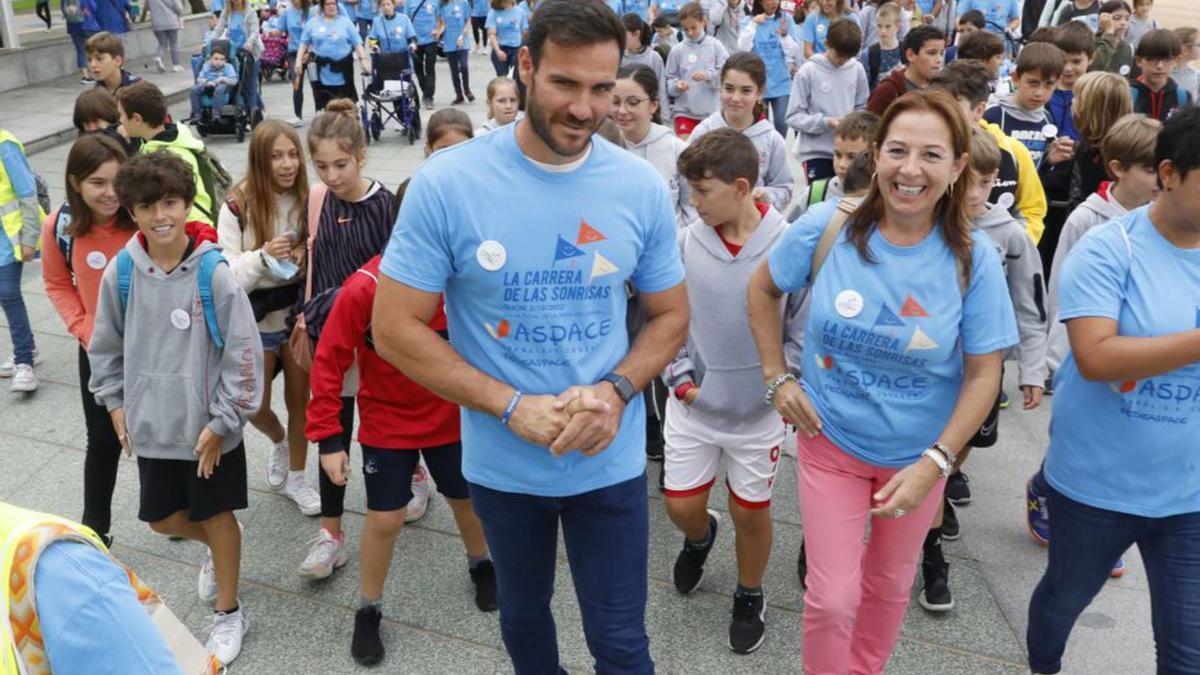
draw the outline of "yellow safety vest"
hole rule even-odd
[[[22,217],[19,200],[11,180],[2,164],[0,164],[0,220],[3,224],[5,234],[11,241],[14,259],[18,259],[19,235],[22,224]],[[24,148],[20,141],[8,131],[0,129],[0,144],[10,141],[16,144],[24,155]],[[39,220],[44,220],[45,214],[41,213],[39,208]],[[39,237],[37,248],[40,250],[41,242]]]

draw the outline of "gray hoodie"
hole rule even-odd
[[[1070,251],[1086,232],[1098,225],[1125,215],[1129,212],[1109,194],[1109,183],[1106,188],[1091,195],[1070,214],[1063,227],[1052,263],[1047,307],[1050,321],[1049,336],[1047,348],[1047,362],[1050,369],[1055,372],[1065,360],[1070,348],[1065,325],[1059,322],[1059,295],[1058,284],[1063,266]]]
[[[741,428],[756,426],[765,416],[778,414],[763,399],[761,364],[749,326],[746,305],[746,290],[752,273],[767,256],[788,225],[774,208],[768,208],[758,227],[735,257],[730,253],[713,227],[698,218],[678,234],[688,287],[689,304],[693,307],[704,307],[705,311],[692,313],[687,341],[664,372],[664,378],[672,388],[690,380],[700,387],[700,395],[690,407],[692,414],[701,414],[718,428],[735,433]]]
[[[140,457],[194,461],[197,440],[205,427],[222,437],[221,453],[228,453],[242,441],[242,431],[248,417],[261,403],[263,358],[261,342],[250,302],[227,265],[217,265],[212,278],[213,301],[225,347],[220,351],[213,343],[206,326],[198,286],[199,257],[216,246],[203,241],[173,272],[163,275],[135,235],[125,247],[134,261],[127,308],[122,312],[116,265],[110,265],[103,275],[89,357],[92,373],[88,388],[108,411],[123,407],[133,452]]]
[[[731,7],[728,0],[714,0],[708,10],[708,25],[713,35],[726,49],[729,54],[741,51],[738,47],[738,42],[742,21],[746,16],[743,3],[739,1],[736,5]]]
[[[835,66],[829,59],[827,54],[816,54],[801,66],[792,82],[786,117],[787,124],[798,132],[798,139],[795,145],[798,159],[802,161],[819,158],[833,158],[833,129],[826,120],[831,117],[842,117],[852,112],[865,109],[870,92],[865,70],[857,59],[851,58],[840,66]]]
[[[784,211],[791,200],[795,181],[787,157],[786,143],[770,122],[764,119],[757,122],[741,132],[752,141],[759,153],[759,176],[756,185],[765,188],[768,200],[775,210]],[[708,132],[728,126],[722,113],[718,111],[705,119],[694,129],[689,139],[689,144]]]
[[[1024,227],[1017,222],[1005,208],[990,204],[988,212],[972,221],[973,226],[989,236],[1002,260],[1011,299],[1016,315],[1020,338],[1016,351],[1019,358],[1019,385],[1043,386],[1046,374],[1047,313],[1045,307],[1044,277],[1040,255]]]
[[[1053,137],[1047,137],[1046,133],[1052,125],[1052,120],[1044,107],[1033,110],[1027,110],[1017,103],[1016,93],[1001,97],[998,104],[990,107],[985,111],[983,119],[1000,127],[1003,132],[1015,140],[1024,144],[1029,151],[1034,165],[1040,169],[1043,157]]]
[[[649,131],[643,139],[637,143],[626,142],[626,148],[632,153],[649,161],[663,178],[667,185],[674,205],[677,224],[681,227],[685,226],[697,216],[691,206],[688,185],[685,179],[679,175],[677,167],[679,155],[686,149],[687,143],[676,137],[670,129],[658,124],[651,124]]]
[[[153,31],[162,31],[181,30],[181,17],[184,13],[184,9],[180,0],[148,0],[145,5],[149,12]]]
[[[641,52],[633,52],[625,51],[622,56],[621,67],[632,65],[644,65],[650,68],[655,74],[658,80],[659,94],[659,107],[661,120],[668,121],[672,119],[670,98],[668,93],[662,57],[656,50],[646,46]]]
[[[673,99],[672,114],[702,120],[719,110],[720,72],[728,56],[727,48],[713,37],[705,35],[698,44],[687,40],[672,48],[666,63],[665,74],[668,95]],[[705,72],[708,78],[703,81],[692,80],[693,73]],[[688,91],[680,91],[677,86],[681,82],[687,82]]]

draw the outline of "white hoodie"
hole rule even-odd
[[[1071,213],[1063,226],[1052,263],[1049,281],[1047,310],[1049,321],[1049,336],[1047,344],[1047,364],[1051,371],[1056,371],[1065,359],[1070,348],[1065,325],[1059,322],[1059,284],[1062,268],[1070,251],[1086,232],[1099,225],[1127,214],[1128,210],[1112,197],[1110,191],[1113,184],[1104,182],[1098,191],[1090,196]]]
[[[783,212],[791,201],[795,181],[787,157],[786,143],[783,138],[768,120],[762,119],[741,132],[752,141],[759,153],[759,175],[756,186],[765,188],[768,202],[778,211]],[[709,132],[728,127],[722,112],[718,111],[701,122],[694,130],[689,139],[689,144]]]
[[[678,174],[677,166],[679,155],[687,148],[687,143],[675,136],[671,130],[659,124],[652,124],[645,137],[635,144],[626,140],[626,148],[632,153],[649,161],[663,178],[667,185],[674,205],[677,224],[682,228],[698,216],[690,204],[688,184],[684,178]]]

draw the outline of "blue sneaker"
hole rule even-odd
[[[1110,578],[1116,579],[1122,577],[1126,571],[1126,565],[1123,557],[1119,557],[1110,572]]]
[[[1046,496],[1041,494],[1036,490],[1033,480],[1029,479],[1026,486],[1026,503],[1028,532],[1037,544],[1044,546],[1048,546],[1050,539],[1050,524]]]

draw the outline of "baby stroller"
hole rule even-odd
[[[414,144],[421,134],[421,122],[416,90],[412,77],[413,73],[406,54],[397,53],[385,54],[380,53],[372,55],[372,77],[363,76],[364,94],[359,102],[363,128],[369,138],[379,142],[387,122],[394,121],[407,136],[410,144]]]
[[[290,71],[287,61],[288,48],[288,37],[286,33],[280,36],[274,36],[262,35],[263,50],[260,59],[260,70],[263,81],[269,81],[273,75],[278,75],[280,81],[285,81],[289,79]]]
[[[229,57],[229,62],[238,74],[238,83],[228,91],[229,100],[218,107],[210,96],[206,94],[201,97],[201,110],[194,111],[198,118],[192,122],[201,137],[233,134],[239,143],[243,142],[247,131],[253,129],[261,120],[261,112],[256,110],[252,111],[252,106],[245,99],[245,85],[252,72],[250,58],[244,51]],[[220,50],[229,55],[232,43],[226,39],[216,39],[205,45],[202,53],[193,57],[193,79],[198,78],[202,65],[209,60],[214,50]]]

